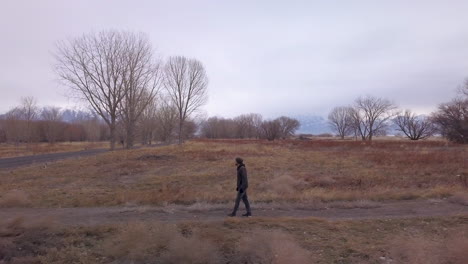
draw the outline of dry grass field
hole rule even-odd
[[[366,143],[354,141],[320,140],[303,141],[297,140],[271,142],[251,140],[195,140],[180,146],[176,145],[111,152],[87,157],[0,171],[0,207],[93,207],[116,206],[195,206],[202,211],[211,207],[230,207],[235,194],[235,175],[234,157],[244,157],[249,173],[249,195],[253,205],[290,203],[295,205],[317,203],[336,206],[372,208],[374,201],[445,198],[458,204],[468,205],[468,187],[464,181],[468,172],[468,147],[439,141],[414,142],[385,140]],[[328,221],[316,218],[254,217],[207,221],[177,221],[161,222],[144,219],[140,221],[100,222],[93,225],[65,225],[52,218],[20,216],[0,220],[0,263],[240,263],[280,264],[287,263],[410,263],[414,264],[441,263],[464,264],[468,258],[468,219],[465,214],[460,216]]]
[[[26,144],[22,143],[17,145],[13,144],[8,144],[4,143],[0,144],[0,158],[15,157],[42,154],[64,152],[68,152],[85,150],[92,149],[107,148],[109,144],[108,142],[59,142],[54,144],[44,143],[32,143]]]
[[[155,222],[133,222],[117,225],[101,224],[96,226],[76,227],[61,227],[48,220],[37,219],[33,222],[27,222],[22,218],[0,223],[0,254],[7,263],[197,263],[238,263],[277,264],[292,263],[296,264],[315,263],[402,263],[421,264],[442,263],[463,264],[468,258],[468,217],[459,217],[329,222],[317,219],[266,219],[256,218],[240,220],[236,219],[214,222],[184,222],[175,224]]]
[[[179,145],[111,152],[91,157],[62,161],[54,163],[0,171],[0,206],[7,207],[23,206],[42,207],[89,207],[94,206],[192,204],[197,202],[214,203],[232,202],[235,186],[235,174],[234,157],[239,156],[244,158],[248,169],[250,182],[249,195],[253,202],[275,202],[346,201],[369,200],[377,201],[428,198],[444,198],[454,196],[461,202],[466,202],[467,185],[464,181],[468,172],[468,147],[459,145],[451,145],[441,141],[412,142],[408,141],[377,141],[370,143],[355,141],[284,141],[274,142],[243,140],[198,140]]]

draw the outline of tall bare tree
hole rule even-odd
[[[71,88],[81,98],[86,100],[92,108],[106,123],[109,127],[110,133],[110,148],[115,149],[116,131],[116,125],[119,112],[119,107],[126,94],[125,76],[128,70],[125,54],[128,48],[127,46],[128,40],[133,34],[128,32],[112,31],[104,31],[99,33],[84,35],[81,37],[62,42],[57,45],[57,51],[55,55],[57,63],[55,69],[61,80]]]
[[[21,119],[25,120],[25,125],[26,125],[24,133],[25,133],[26,141],[30,143],[33,139],[34,135],[33,121],[37,118],[38,113],[38,109],[37,102],[35,98],[31,96],[27,96],[29,97],[22,97],[21,100],[20,110],[21,112]]]
[[[153,100],[144,110],[139,121],[139,125],[140,129],[141,137],[142,144],[146,145],[147,144],[151,145],[153,140],[155,136],[155,132],[157,128],[158,122],[157,117],[158,113],[158,109],[156,100]]]
[[[262,115],[253,113],[254,114],[250,114],[252,118],[252,120],[255,130],[254,135],[255,135],[254,137],[258,139],[259,138],[261,138],[262,134],[262,127],[263,119]]]
[[[397,126],[397,129],[404,133],[409,139],[414,140],[424,139],[432,136],[436,132],[436,128],[433,122],[428,118],[418,116],[409,110],[405,110],[405,112],[397,115],[393,120],[394,124]]]
[[[281,125],[278,119],[274,119],[276,120],[269,120],[263,121],[261,126],[262,132],[262,138],[266,138],[267,140],[272,141],[281,137],[282,136]]]
[[[462,95],[467,97],[468,99],[468,78],[466,78],[464,83],[463,86],[462,85],[459,89],[459,93]]]
[[[23,121],[21,120],[22,118],[22,110],[17,107],[15,107],[7,112],[5,115],[5,128],[6,140],[14,143],[17,144],[21,141],[24,140],[23,133],[22,133],[24,129],[22,127]]]
[[[276,119],[279,123],[280,127],[280,137],[284,139],[293,135],[294,135],[295,131],[300,128],[300,122],[296,119],[284,116],[282,116]]]
[[[157,126],[156,129],[156,138],[164,142],[170,142],[174,137],[175,131],[177,127],[178,123],[178,117],[179,113],[177,108],[173,105],[171,101],[164,98],[159,100],[160,103],[157,110],[156,117]]]
[[[454,142],[466,144],[468,143],[468,99],[461,99],[457,98],[448,103],[441,104],[436,112],[432,116],[433,121],[437,124],[442,135],[449,140]]]
[[[392,112],[397,108],[393,103],[386,99],[368,96],[366,97],[361,97],[356,100],[351,115],[353,122],[353,129],[361,136],[362,140],[367,140],[371,141],[375,135],[386,133],[385,132],[388,126],[388,121],[396,114]]]
[[[207,102],[207,91],[208,79],[204,68],[201,62],[195,59],[190,59],[180,56],[176,57],[170,57],[165,66],[165,87],[174,106],[177,108],[179,121],[178,128],[178,141],[180,145],[183,141],[183,126],[187,119],[203,105]]]
[[[333,131],[337,133],[338,136],[342,139],[351,134],[353,131],[352,125],[353,125],[352,113],[352,109],[349,107],[334,107],[328,116],[328,121],[330,126]]]
[[[50,144],[54,144],[57,140],[61,131],[62,133],[64,127],[62,122],[62,117],[61,112],[59,107],[44,107],[41,112],[41,117],[44,122],[44,134],[47,140]]]
[[[160,63],[155,60],[150,42],[145,35],[139,34],[127,34],[125,37],[123,57],[124,70],[123,75],[123,84],[125,88],[124,98],[121,101],[120,113],[126,133],[125,137],[126,147],[129,148],[133,147],[134,143],[136,124],[141,115],[148,105],[152,103],[160,90],[162,81],[162,74],[160,70]]]

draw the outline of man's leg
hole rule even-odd
[[[244,193],[237,192],[237,196],[235,201],[235,205],[233,210],[232,215],[235,215],[239,207],[240,201],[244,195]]]
[[[250,205],[248,199],[248,197],[246,191],[244,191],[244,196],[243,194],[242,199],[245,205],[247,213],[247,215],[251,215],[251,210]]]

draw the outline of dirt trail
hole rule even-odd
[[[138,206],[132,207],[105,207],[83,208],[0,208],[0,219],[11,219],[22,216],[25,220],[46,219],[65,225],[94,225],[116,223],[122,223],[130,221],[165,221],[169,222],[186,221],[217,221],[225,219],[230,209],[230,205],[223,209],[221,205],[206,205],[200,208],[194,207],[175,206],[157,207]],[[396,218],[431,217],[462,215],[468,216],[468,206],[450,203],[444,200],[416,200],[407,201],[376,203],[370,208],[338,208],[316,207],[308,208],[304,206],[298,207],[283,205],[274,207],[261,204],[260,208],[253,206],[254,217],[273,218],[287,217],[292,218],[304,218],[313,217],[331,220],[389,219]]]

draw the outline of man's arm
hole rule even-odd
[[[247,180],[247,173],[245,167],[244,167],[240,169],[241,179],[241,187],[240,185],[239,189],[241,192],[245,191],[248,185]]]

